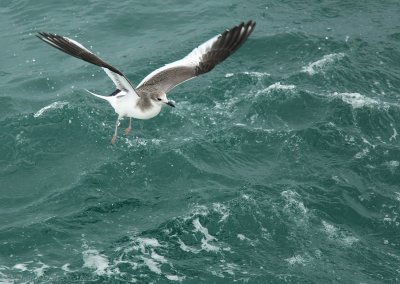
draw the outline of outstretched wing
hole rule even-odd
[[[92,64],[102,67],[106,73],[111,79],[114,83],[118,90],[123,91],[127,93],[132,93],[137,95],[135,89],[127,78],[117,69],[104,61],[90,51],[82,45],[76,41],[66,37],[49,33],[39,32],[37,37],[45,42],[50,45],[70,55],[83,60]]]
[[[137,87],[138,93],[149,89],[165,93],[172,89],[176,86],[201,74],[211,71],[216,65],[224,60],[237,50],[246,40],[253,31],[256,24],[254,21],[249,21],[229,29],[207,41],[196,48],[190,53],[182,59],[166,65],[152,72],[141,81]]]

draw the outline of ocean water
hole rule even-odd
[[[0,35],[1,49],[0,84],[0,283],[365,283],[395,283],[400,281],[400,67],[400,1],[299,1],[105,1],[0,0]],[[114,147],[110,143],[116,116],[109,104],[85,93],[85,88],[101,94],[112,93],[114,86],[101,69],[66,55],[46,45],[35,37],[37,31],[51,32],[72,37],[124,72],[135,85],[154,69],[185,56],[192,48],[228,28],[251,19],[257,22],[255,31],[241,49],[211,72],[177,87],[168,96],[176,102],[176,108],[165,108],[159,116],[147,121],[133,120],[133,134],[120,137]]]

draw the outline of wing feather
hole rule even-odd
[[[253,20],[248,22],[240,24],[214,37],[197,47],[184,58],[164,66],[152,72],[141,81],[137,87],[138,92],[145,91],[150,89],[154,91],[162,92],[166,93],[178,85],[197,76],[211,71],[215,66],[223,61],[232,54],[245,42],[252,32],[256,24]]]
[[[39,32],[37,36],[38,38],[52,46],[70,55],[85,61],[103,68],[103,69],[113,82],[118,90],[122,90],[128,93],[132,93],[137,95],[136,91],[128,79],[117,69],[104,61],[90,51],[81,44],[76,41],[66,37],[49,33]]]

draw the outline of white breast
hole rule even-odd
[[[148,119],[152,118],[156,116],[160,113],[161,109],[161,105],[153,104],[152,103],[152,107],[144,111],[139,108],[140,107],[135,106],[132,110],[132,111],[127,114],[128,117],[131,117],[139,119]]]
[[[125,117],[125,116],[134,118],[139,119],[149,119],[154,117],[160,113],[161,109],[161,105],[152,103],[150,108],[143,110],[137,106],[138,98],[131,96],[128,95],[120,97],[116,97],[114,101],[110,102],[114,109],[117,114],[121,117]]]

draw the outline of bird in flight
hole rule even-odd
[[[132,128],[132,118],[141,119],[149,119],[154,117],[159,114],[163,105],[175,107],[174,102],[167,98],[166,93],[178,85],[193,78],[210,71],[218,64],[223,61],[238,49],[246,40],[254,30],[256,24],[253,20],[246,23],[243,22],[236,26],[223,32],[207,41],[191,51],[187,56],[177,61],[167,64],[162,67],[155,70],[148,75],[135,87],[122,72],[101,59],[81,44],[72,39],[51,33],[39,32],[37,37],[52,46],[72,56],[101,67],[115,84],[116,90],[108,96],[104,96],[96,94],[87,90],[86,91],[95,96],[109,102],[118,115],[111,143],[115,145],[120,120],[125,117],[129,117],[129,126],[125,130],[125,135],[128,135]]]

